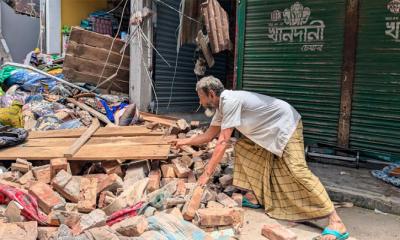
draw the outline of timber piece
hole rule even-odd
[[[210,68],[214,66],[215,62],[214,58],[208,46],[208,41],[207,43],[206,38],[203,33],[201,29],[196,37],[196,41],[202,51],[207,63]]]
[[[108,63],[104,68],[104,64],[101,62],[85,59],[69,55],[66,55],[64,63],[65,68],[70,68],[75,70],[79,72],[87,73],[100,76],[100,75],[103,71],[103,76],[108,77],[114,74],[115,73],[117,73],[118,78],[126,80],[129,80],[129,68],[125,68],[121,67],[118,70],[118,65],[119,64],[115,65]]]
[[[105,80],[109,78],[105,76],[100,77],[100,75],[97,75],[85,72],[80,72],[75,70],[75,69],[67,67],[63,67],[63,73],[65,77],[65,79],[67,79],[72,82],[80,82],[82,81],[96,85],[105,81]],[[121,91],[119,92],[128,93],[129,91],[129,81],[128,81],[124,79],[117,78],[113,78],[112,82],[110,82],[102,86],[101,88],[110,88],[110,90]],[[100,82],[99,81],[100,78]]]
[[[78,43],[100,48],[107,49],[107,50],[111,48],[111,51],[119,53],[121,51],[125,44],[125,42],[121,40],[117,39],[115,39],[113,44],[113,38],[107,35],[105,35],[97,33],[90,31],[88,31],[78,27],[73,27],[70,36],[69,40],[72,42],[76,42]],[[128,47],[125,52],[125,56],[129,56],[129,48]],[[68,50],[67,48],[67,52],[68,54]]]
[[[151,122],[158,123],[165,126],[172,127],[177,127],[177,126],[176,122],[180,119],[177,119],[169,117],[161,116],[153,114],[142,112],[140,112],[140,116],[141,116],[143,120]]]
[[[123,137],[144,136],[160,136],[163,134],[160,132],[153,132],[145,127],[139,126],[125,126],[123,127],[109,127],[101,128],[93,134],[93,137],[115,137],[119,136]],[[28,139],[47,138],[79,138],[87,128],[80,128],[78,129],[67,129],[61,130],[39,131],[31,132]]]
[[[67,150],[64,154],[64,157],[69,158],[71,158],[90,138],[100,127],[100,123],[98,119],[96,118],[94,118],[90,127],[86,129],[86,130],[82,135],[82,136],[75,141]]]
[[[85,145],[89,146],[90,145],[100,145],[104,146],[111,145],[151,145],[168,144],[177,137],[173,136],[139,136],[137,137],[92,137],[87,141]],[[28,139],[24,144],[25,147],[51,147],[68,146],[73,144],[78,138],[38,138],[36,139]]]
[[[211,13],[211,8],[209,7],[210,3],[211,0],[206,2],[201,5],[204,18],[206,27],[210,41],[211,48],[213,53],[215,53],[219,52],[218,45],[218,41],[216,31],[216,26],[214,18],[215,18],[213,10]]]
[[[72,98],[68,98],[67,101],[84,110],[89,112],[92,115],[96,117],[103,122],[107,124],[113,124],[105,115],[97,111],[83,103],[81,103]]]
[[[151,145],[135,146],[126,145],[120,146],[116,145],[102,146],[84,146],[69,160],[86,161],[91,160],[95,161],[114,160],[131,160],[154,159],[158,159],[160,160],[167,159],[170,149],[170,145]],[[55,158],[60,158],[64,156],[64,153],[67,147],[27,147],[20,146],[1,150],[0,151],[0,160],[6,160],[15,159],[19,157],[22,157],[29,160],[49,160]]]
[[[65,54],[85,59],[103,62],[106,62],[108,56],[108,62],[115,65],[119,65],[122,55],[118,53],[114,52],[110,52],[109,56],[108,53],[109,53],[108,49],[104,49],[87,45],[77,43],[73,41],[68,44],[68,46],[67,53]],[[123,60],[121,66],[128,69],[129,67],[129,56],[125,55]]]
[[[211,0],[209,4],[212,4],[212,9],[214,12],[216,27],[217,36],[218,40],[218,50],[219,48],[221,52],[222,50],[223,41],[223,37],[222,28],[223,30],[222,23],[220,7],[221,8],[217,0]]]

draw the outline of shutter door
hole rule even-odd
[[[357,55],[356,64],[356,74],[355,78],[351,121],[350,140],[350,146],[355,149],[361,149],[371,153],[375,157],[379,157],[389,161],[400,160],[400,54],[400,1],[388,1],[362,0],[360,3],[360,14]]]
[[[305,139],[308,143],[313,142],[336,144],[340,102],[340,88],[345,14],[345,0],[328,1],[318,0],[311,1],[253,0],[247,0],[245,6],[245,31],[242,70],[239,74],[239,82],[244,90],[253,91],[272,96],[285,100],[291,104],[299,111],[303,118]]]

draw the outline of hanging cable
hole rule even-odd
[[[116,7],[106,12],[109,13],[110,13],[114,11],[121,5],[124,0],[120,0],[120,1]]]
[[[203,24],[202,23],[195,19],[189,16],[185,15],[182,11],[177,9],[170,5],[160,0],[152,0],[154,1],[162,4],[173,10],[177,12],[183,16],[199,24]]]

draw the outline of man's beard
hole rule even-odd
[[[216,112],[216,109],[211,107],[207,107],[205,110],[205,115],[208,117],[213,117]]]

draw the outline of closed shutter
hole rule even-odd
[[[244,90],[254,91],[282,99],[290,103],[299,111],[303,118],[305,139],[309,142],[318,142],[336,144],[340,102],[340,87],[345,16],[345,0],[328,1],[320,0],[309,1],[255,0],[247,0],[245,4],[245,23],[239,20],[240,27],[245,27],[243,56],[243,63],[239,65],[239,85]]]
[[[356,67],[356,74],[354,84],[354,89],[351,122],[350,137],[350,146],[355,149],[360,149],[370,152],[375,152],[374,155],[389,161],[400,160],[400,154],[400,48],[400,0],[388,1],[363,0],[360,3],[360,13]]]

